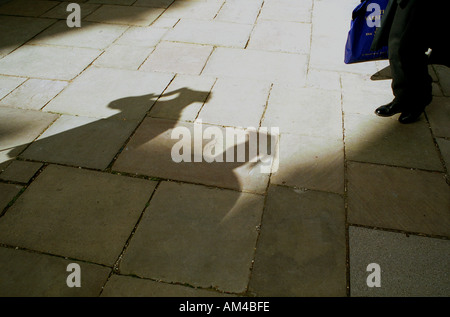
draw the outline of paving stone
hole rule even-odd
[[[277,186],[271,186],[268,193],[261,231],[256,250],[255,262],[249,287],[249,291],[259,296],[346,296],[346,269],[345,224],[344,202],[342,198],[335,194],[310,191],[305,192],[289,188]]]
[[[349,231],[350,266],[350,286],[351,296],[358,297],[373,297],[377,296],[386,297],[448,296],[450,292],[450,286],[447,278],[450,273],[448,262],[450,254],[450,241],[417,236],[369,229],[350,226]],[[367,267],[371,262],[379,265],[381,270],[380,279],[380,287],[368,287],[366,280],[371,271],[367,272]]]
[[[33,44],[38,44],[53,45],[68,46],[90,48],[103,49],[107,47],[119,37],[127,28],[126,26],[106,24],[86,22],[85,21],[81,27],[68,28],[66,21],[64,20],[56,23],[28,43]]]
[[[56,21],[49,19],[32,18],[26,17],[4,16],[0,16],[0,58],[8,54],[17,48]]]
[[[16,160],[11,162],[8,166],[5,171],[0,174],[0,178],[7,181],[11,181],[23,183],[28,183],[30,180],[42,166],[42,163],[36,162],[20,161]]]
[[[434,97],[432,103],[427,106],[425,111],[427,115],[429,121],[434,135],[440,137],[450,137],[450,127],[448,123],[448,119],[450,116],[450,97]]]
[[[343,110],[345,114],[355,114],[374,115],[375,109],[382,105],[385,105],[389,103],[393,100],[393,95],[389,94],[369,93],[367,92],[356,91],[352,92],[342,92],[342,100]]]
[[[433,67],[437,75],[439,82],[440,86],[442,89],[445,96],[450,96],[450,72],[449,68],[443,65],[433,65]]]
[[[108,4],[111,5],[122,5],[127,6],[131,5],[136,1],[134,0],[89,0],[88,3]]]
[[[193,122],[196,118],[201,108],[208,97],[216,79],[212,77],[203,76],[181,75],[177,75],[154,105],[149,112],[149,116],[154,117]]]
[[[91,14],[84,19],[88,21],[104,23],[109,23],[126,25],[137,26],[148,26],[159,17],[164,10],[162,9],[140,7],[108,5],[103,5],[101,7]]]
[[[224,1],[225,0],[220,0],[216,1],[176,1],[172,3],[162,15],[164,17],[178,18],[179,19],[184,18],[195,19],[212,20],[216,16],[220,9]]]
[[[341,73],[342,90],[344,94],[356,94],[360,93],[376,95],[389,96],[393,99],[393,96],[391,86],[392,80],[375,79],[375,77],[364,74]]]
[[[73,168],[49,165],[27,189],[0,220],[0,243],[11,245],[62,256],[111,266],[115,263],[156,185],[156,182]]]
[[[215,18],[215,20],[222,21],[238,23],[249,24],[254,24],[259,13],[263,2],[262,0],[250,0],[246,1],[232,0],[227,0],[224,4]]]
[[[1,162],[7,161],[13,159],[25,149],[27,145],[40,135],[58,116],[54,114],[42,113],[37,111],[27,110],[21,110],[12,108],[0,107],[0,149],[2,153],[0,157]]]
[[[213,49],[212,46],[199,45],[184,43],[162,42],[156,47],[154,52],[150,55],[146,62],[141,66],[140,70],[145,71],[168,72],[184,74],[199,75],[201,72],[205,64]]]
[[[445,162],[445,164],[447,168],[447,172],[449,172],[450,170],[450,140],[448,140],[441,138],[436,138],[436,140],[437,142],[443,158]]]
[[[301,2],[286,1],[282,2],[278,1],[265,1],[258,19],[261,20],[270,20],[290,22],[300,22],[311,23],[311,13],[312,1],[299,1]]]
[[[172,74],[145,73],[136,71],[117,69],[111,69],[92,67],[74,80],[67,88],[47,105],[43,110],[60,113],[83,116],[101,118],[106,118],[110,117],[121,120],[140,120],[151,107],[156,99],[166,87],[172,78]]]
[[[187,19],[181,19],[171,31],[165,36],[165,40],[170,41],[190,43],[210,45],[219,46],[244,48],[249,38],[253,25],[214,21],[193,20]]]
[[[46,162],[58,163],[104,170],[108,166],[123,145],[140,122],[132,120],[123,121],[112,119],[101,119],[76,116],[63,115],[20,155],[22,158]]]
[[[241,193],[196,185],[163,182],[158,188],[133,237],[124,255],[120,268],[121,272],[170,282],[184,283],[201,287],[213,287],[223,291],[239,293],[245,291],[248,283],[257,234],[257,226],[260,225],[264,196]]]
[[[41,16],[41,17],[45,17],[66,20],[69,15],[72,12],[68,11],[67,10],[68,4],[67,2],[63,2],[58,5],[49,11],[48,11],[42,15]],[[79,3],[82,1],[78,1],[79,6],[80,4],[80,15],[81,19],[82,19],[100,7],[100,4],[90,3]],[[84,27],[84,22],[81,22],[82,27]],[[69,3],[77,2],[77,1],[70,1]]]
[[[107,282],[101,295],[103,297],[206,297],[229,296],[229,295],[207,290],[197,289],[187,286],[157,282],[151,280],[138,278],[129,276],[117,275],[113,275]]]
[[[61,258],[33,252],[8,248],[0,248],[0,279],[2,282],[2,286],[0,290],[0,296],[5,297],[93,297],[99,295],[103,285],[107,279],[111,269],[98,265]],[[81,287],[68,287],[66,281],[70,272],[67,271],[67,266],[71,263],[75,263],[80,266],[81,278]]]
[[[450,206],[450,193],[443,174],[400,168],[352,162],[349,162],[347,171],[348,179],[348,223],[357,224],[382,228],[394,229],[419,233],[449,236],[450,221],[448,215],[448,206]]]
[[[302,136],[289,134],[283,134],[280,138],[279,170],[271,175],[271,183],[289,186],[294,186],[298,188],[306,188],[344,194],[344,152],[342,139],[340,140]]]
[[[0,106],[5,106],[26,109],[40,110],[42,108],[52,99],[58,94],[67,86],[68,82],[64,81],[45,80],[37,79],[29,79],[0,102]]]
[[[13,77],[5,76],[0,76],[0,99],[3,98],[16,88],[22,84],[26,79],[26,78]]]
[[[158,8],[166,8],[170,6],[174,1],[175,0],[139,0],[134,3],[135,6],[142,6]]]
[[[310,44],[311,28],[310,24],[306,24],[290,22],[268,21],[259,21],[256,25],[253,31],[248,47],[250,49],[255,49],[293,53],[308,54],[310,49]]]
[[[168,18],[161,16],[158,19],[153,22],[151,26],[157,28],[161,28],[170,29],[172,28],[178,23],[179,19],[177,18]]]
[[[22,16],[28,16],[37,17],[41,15],[60,3],[56,1],[48,1],[42,0],[38,1],[30,0],[14,0],[4,4],[0,8],[0,14]]]
[[[205,123],[246,128],[251,127],[258,128],[265,108],[271,86],[267,81],[250,81],[246,79],[240,79],[220,78],[213,87],[211,94],[201,111],[198,117]]]
[[[340,77],[340,72],[334,72],[323,70],[309,69],[307,74],[306,85],[307,87],[314,88],[332,90],[341,90]]]
[[[313,89],[315,88],[297,88],[274,84],[269,99],[262,126],[279,127],[281,133],[299,134],[313,136],[324,137],[332,139],[338,139],[342,138],[342,115],[340,97],[339,91]],[[310,110],[313,106],[313,111]]]
[[[142,47],[133,47],[130,51],[130,47],[127,45],[120,45],[112,44],[93,64],[100,67],[107,67],[132,70],[137,70],[140,66],[150,54],[154,48]]]
[[[243,191],[249,191],[257,193],[264,193],[270,176],[262,170],[263,163],[259,162],[258,164],[250,162],[246,153],[246,162],[240,162],[234,157],[231,163],[223,153],[230,155],[233,150],[235,156],[238,151],[237,144],[228,145],[222,140],[223,151],[215,156],[216,161],[207,162],[204,157],[200,157],[200,162],[194,162],[196,151],[194,146],[199,146],[200,142],[199,131],[203,132],[209,126],[189,123],[179,123],[169,120],[146,118],[139,127],[130,141],[124,149],[113,166],[113,170],[171,179],[227,188]],[[180,137],[171,139],[172,132],[190,133],[183,142],[186,142],[185,149],[190,148],[191,154],[191,162],[184,161],[177,163],[172,158],[172,150],[175,145],[180,142]],[[205,147],[210,143],[212,139],[204,139],[202,143],[202,151],[206,151]],[[242,143],[244,150],[248,153],[249,143]],[[225,137],[226,133],[224,128],[220,128],[220,135]],[[218,157],[222,158],[223,162],[217,161]],[[267,138],[265,134],[259,135]],[[194,131],[194,127],[199,130]]]
[[[0,60],[0,73],[3,74],[16,76],[35,77],[44,79],[71,80],[84,70],[101,52],[100,50],[88,48],[62,47],[49,46],[24,45],[12,53]]]
[[[18,185],[12,184],[0,183],[0,214],[2,213],[3,209],[7,207],[7,206],[20,191],[23,187]]]
[[[150,26],[151,27],[130,27],[120,38],[115,41],[116,44],[126,45],[134,47],[155,47],[159,43],[161,39],[167,31],[167,29]]]
[[[440,161],[432,136],[423,116],[420,121],[407,125],[400,124],[397,120],[397,116],[389,118],[384,118],[373,115],[345,114],[345,134],[346,156],[347,160],[391,165],[440,171],[443,171],[443,167]]]
[[[282,53],[280,52],[271,52],[252,50],[245,50],[233,48],[224,48],[218,47],[212,54],[202,74],[219,77],[233,77],[251,79],[265,80],[290,84],[300,87],[305,85],[306,67],[307,62],[306,55]]]

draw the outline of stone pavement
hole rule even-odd
[[[351,12],[360,0],[57,0],[0,0],[0,296],[9,296],[391,296],[450,296],[450,123],[450,71],[445,67],[431,64],[434,100],[419,121],[410,125],[399,125],[397,117],[379,118],[373,114],[374,107],[392,100],[387,60],[348,65],[343,63],[344,46],[350,22]],[[218,131],[265,127],[279,128],[279,166],[270,173],[261,173],[252,162],[174,162],[170,154],[178,140],[170,138],[173,131],[193,131],[210,127]],[[68,3],[81,3],[81,28],[69,28],[66,23]],[[67,287],[68,264],[80,264],[81,287]],[[371,263],[379,264],[381,287],[369,287],[367,283],[377,271],[366,270]]]

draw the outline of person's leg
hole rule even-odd
[[[425,53],[428,48],[427,29],[428,9],[424,0],[409,0],[403,5],[396,5],[394,17],[389,35],[388,50],[390,66],[392,77],[392,88],[395,98],[393,102],[377,109],[376,114],[383,116],[389,116],[402,111],[399,121],[403,123],[408,123],[416,120],[423,111],[425,107],[431,100],[431,86],[432,80],[428,73],[428,62]]]

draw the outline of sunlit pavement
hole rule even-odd
[[[450,296],[450,221],[450,71],[444,66],[430,65],[434,99],[418,122],[406,126],[397,122],[398,116],[383,119],[372,113],[376,107],[392,100],[387,60],[347,65],[342,62],[352,11],[360,0],[90,0],[72,1],[0,0],[0,296],[287,296]],[[265,128],[278,146],[276,166],[271,172],[262,172],[259,163],[235,160],[207,161],[205,139],[195,162],[174,162],[173,151],[180,139],[171,137],[174,130],[195,133],[239,131]],[[81,4],[81,27],[69,27],[67,5],[72,2]],[[197,154],[195,142],[187,147]],[[235,147],[226,145],[226,154]]]

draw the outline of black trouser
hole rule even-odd
[[[405,106],[423,109],[430,100],[432,92],[432,80],[428,72],[428,58],[425,53],[430,47],[430,24],[432,17],[426,0],[410,0],[400,5],[394,0],[393,9],[395,12],[389,35],[388,46],[389,59],[392,78],[392,89],[396,100],[402,102]]]

